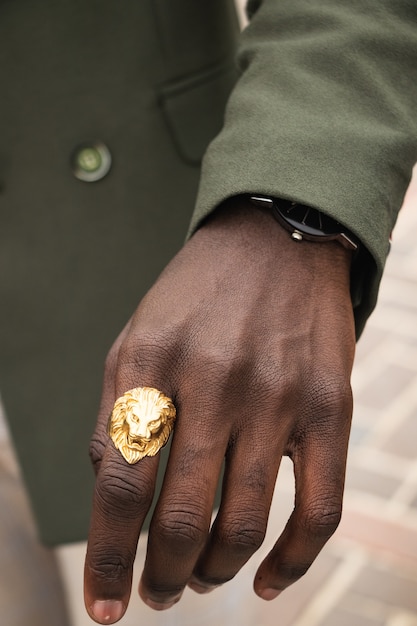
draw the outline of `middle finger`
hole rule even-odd
[[[204,410],[204,404],[183,406],[178,402],[177,406],[178,414],[167,468],[160,496],[151,523],[149,532],[147,556],[140,586],[141,597],[151,607],[157,609],[169,608],[172,604],[172,598],[179,599],[190,577],[195,564],[208,536],[215,494],[229,435],[229,427],[224,425],[224,406],[211,407],[210,417]],[[223,428],[214,429],[218,432],[213,437],[213,426],[223,422]]]

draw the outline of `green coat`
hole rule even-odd
[[[105,355],[147,289],[183,242],[195,201],[201,158],[210,139],[220,130],[226,98],[236,77],[234,56],[238,26],[232,3],[221,0],[199,3],[189,0],[88,0],[20,0],[0,3],[0,157],[1,179],[0,210],[0,388],[43,541],[52,544],[85,538],[88,524],[93,478],[87,447],[96,420]],[[74,177],[72,160],[79,146],[96,144],[103,141],[113,156],[110,173],[97,182],[83,182]]]
[[[363,252],[352,290],[359,333],[374,304],[392,228],[417,157],[417,17],[414,3],[397,0],[354,1],[265,0],[251,2],[252,23],[243,36],[236,65],[237,23],[231,0],[126,0],[121,4],[106,0],[41,0],[2,2],[0,8],[0,174],[0,256],[1,332],[0,383],[7,412],[43,540],[50,544],[82,539],[86,536],[93,479],[86,450],[95,421],[105,354],[147,288],[183,241],[192,211],[200,173],[198,165],[210,139],[218,135],[206,154],[191,231],[226,197],[245,192],[261,192],[294,199],[316,206],[345,223],[363,241]],[[74,161],[83,145],[91,146],[103,141],[112,155],[112,167],[105,177],[90,183],[76,179]],[[234,88],[221,133],[225,102],[236,78],[237,66],[242,75]]]

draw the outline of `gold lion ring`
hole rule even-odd
[[[116,400],[108,425],[108,433],[115,446],[129,464],[134,464],[146,456],[155,456],[167,442],[173,427],[176,416],[176,409],[171,399],[156,389],[147,387],[137,387],[126,392]]]

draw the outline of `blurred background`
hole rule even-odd
[[[236,578],[224,588],[202,597],[186,590],[180,613],[177,607],[163,614],[155,614],[134,598],[122,625],[145,624],[192,626],[203,624],[221,626],[331,626],[417,626],[417,243],[417,171],[393,235],[393,244],[383,280],[377,309],[370,319],[363,337],[359,341],[352,381],[355,401],[343,520],[338,530],[304,578],[271,604],[260,600],[251,592],[253,576],[262,557],[272,546],[292,508],[294,492],[291,463],[284,459],[274,499],[268,533],[264,546]],[[0,415],[0,613],[3,626],[66,626],[66,619],[62,613],[63,600],[56,563],[51,553],[37,544],[33,523],[4,420]],[[86,618],[81,616],[81,571],[79,562],[85,547],[81,545],[71,550],[72,560],[62,547],[59,567],[78,608],[72,610],[76,625]],[[243,25],[243,0],[237,0]]]

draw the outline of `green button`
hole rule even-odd
[[[102,163],[102,159],[98,150],[94,148],[84,148],[78,153],[77,158],[77,163],[80,169],[84,170],[86,172],[93,172],[97,171],[100,167]]]
[[[110,169],[112,160],[110,152],[105,144],[98,142],[90,144],[85,144],[78,147],[73,154],[72,163],[72,170],[76,178],[85,182],[95,182],[100,180],[106,176]]]

